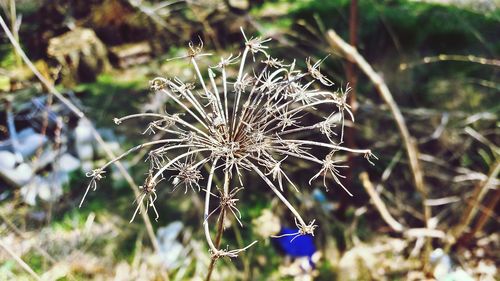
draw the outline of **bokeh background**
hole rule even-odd
[[[205,50],[214,55],[202,58],[203,67],[216,64],[221,56],[239,53],[244,43],[240,27],[249,35],[271,38],[269,54],[306,69],[305,58],[325,59],[320,69],[340,88],[350,85],[349,103],[355,111],[356,123],[347,122],[346,142],[352,147],[369,148],[378,156],[373,167],[360,156],[346,156],[343,182],[355,196],[351,198],[336,185],[326,192],[319,181],[309,186],[308,180],[316,171],[300,161],[285,168],[302,192],[287,191],[287,198],[307,217],[316,218],[319,226],[313,239],[291,245],[268,237],[287,227],[295,227],[294,220],[262,182],[249,176],[249,184],[238,202],[245,226],[227,225],[222,245],[246,245],[255,239],[260,241],[235,259],[218,261],[213,280],[498,280],[499,258],[498,173],[500,169],[499,155],[500,63],[500,13],[498,0],[321,0],[313,1],[187,0],[171,1],[139,0],[1,0],[0,16],[47,84],[41,84],[8,39],[5,30],[0,31],[0,280],[203,280],[211,258],[203,234],[203,193],[172,189],[166,182],[158,193],[159,220],[129,222],[135,208],[132,187],[143,182],[148,166],[144,162],[148,150],[141,151],[121,161],[123,170],[111,166],[96,192],[90,192],[82,208],[77,208],[90,180],[84,174],[108,161],[110,153],[117,155],[133,146],[161,135],[142,135],[147,125],[140,120],[116,126],[112,118],[139,112],[156,112],[177,107],[172,101],[149,90],[149,81],[157,76],[193,79],[194,75],[187,60],[166,60],[186,54],[188,42],[203,40]],[[339,43],[339,39],[357,47],[358,57]],[[401,132],[402,124],[409,130],[405,139]],[[404,120],[395,121],[395,112],[400,112]],[[74,108],[85,114],[86,119],[74,113]],[[65,105],[53,89],[68,100]]]

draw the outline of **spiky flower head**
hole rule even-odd
[[[152,113],[136,114],[114,119],[117,125],[131,118],[150,118],[146,132],[152,133],[163,132],[165,138],[145,143],[133,148],[89,175],[92,179],[89,189],[95,189],[97,180],[102,179],[104,169],[110,164],[143,147],[154,146],[148,155],[150,169],[140,197],[136,201],[138,205],[132,218],[142,209],[152,208],[158,218],[155,206],[157,199],[156,192],[158,188],[167,188],[158,185],[166,173],[176,173],[168,179],[173,190],[184,184],[186,193],[190,188],[195,192],[205,192],[204,230],[213,257],[234,257],[246,248],[233,250],[222,250],[215,246],[210,236],[209,222],[214,214],[232,214],[238,223],[242,224],[241,215],[237,207],[237,193],[262,188],[259,184],[245,187],[245,174],[255,174],[278,197],[291,212],[299,230],[295,235],[313,235],[316,227],[313,220],[308,224],[283,194],[285,187],[292,186],[297,193],[299,190],[287,173],[285,163],[300,160],[312,163],[319,171],[311,177],[310,183],[321,175],[325,188],[331,177],[351,195],[341,183],[342,174],[336,156],[340,152],[360,153],[371,157],[371,150],[351,149],[341,145],[345,111],[352,117],[343,92],[319,91],[314,85],[331,87],[334,83],[319,71],[320,60],[313,64],[310,58],[305,61],[309,69],[304,73],[295,68],[295,61],[288,65],[268,55],[266,44],[270,39],[247,38],[242,29],[245,45],[242,55],[222,58],[219,64],[207,70],[208,79],[204,78],[198,66],[198,60],[207,54],[202,53],[203,44],[189,44],[189,54],[181,58],[190,60],[198,80],[196,84],[183,82],[177,78],[156,78],[151,81],[151,90],[167,95],[182,109],[176,113],[177,108],[167,108],[167,112],[160,114]],[[212,193],[214,179],[218,174],[224,177],[224,186],[219,190],[220,196]],[[228,68],[239,62],[237,77],[227,77]],[[245,64],[250,53],[255,63],[256,56],[262,56],[261,63]],[[325,118],[317,116],[319,107],[328,111]],[[218,206],[210,211],[210,200],[218,200]],[[240,187],[232,184],[236,179]]]

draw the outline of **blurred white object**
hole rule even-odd
[[[32,127],[20,131],[17,136],[19,141],[19,144],[17,148],[21,154],[25,159],[34,154],[36,150],[43,146],[49,139],[44,135],[36,133]]]
[[[68,182],[69,178],[65,172],[50,173],[47,177],[36,176],[27,184],[22,187],[20,191],[21,195],[23,198],[24,202],[32,206],[36,205],[36,199],[39,198],[44,201],[49,202],[54,202],[62,196],[63,192],[62,187],[64,183]]]
[[[87,143],[92,142],[93,138],[92,131],[92,125],[86,120],[80,119],[77,126],[74,130],[75,137],[77,142],[82,143]]]
[[[157,232],[157,238],[159,246],[159,251],[158,256],[163,264],[167,269],[177,268],[183,261],[183,256],[185,257],[187,253],[184,253],[184,247],[181,243],[176,240],[183,228],[183,223],[179,221],[176,221],[171,223],[164,227],[160,227]]]
[[[456,269],[456,270],[452,272],[441,278],[437,278],[438,281],[474,281],[474,277],[473,279],[468,273],[461,269]]]
[[[82,171],[85,172],[92,170],[93,166],[92,162],[94,153],[94,150],[92,144],[93,139],[92,130],[92,126],[87,120],[80,119],[78,124],[74,131],[75,141],[75,146],[77,153],[78,157],[81,161]]]
[[[27,183],[31,178],[33,174],[33,170],[32,169],[29,165],[25,163],[22,163],[19,165],[14,169],[5,169],[0,171],[5,178],[9,181],[13,183],[17,186],[21,186]]]
[[[430,255],[430,261],[432,265],[433,263],[434,268],[433,273],[434,277],[438,279],[439,280],[443,278],[448,275],[451,271],[452,267],[451,258],[440,248],[436,248]]]
[[[303,257],[294,259],[290,264],[280,266],[279,271],[281,276],[292,276],[294,281],[310,281],[314,280],[314,277],[318,276],[319,272],[315,268],[313,265],[318,263],[322,256],[321,252],[317,251],[310,257]]]
[[[58,158],[57,161],[58,170],[64,172],[71,172],[79,168],[80,166],[80,160],[68,153],[65,153]]]
[[[7,170],[14,169],[16,162],[16,158],[14,154],[8,151],[0,151],[0,169],[5,169]]]
[[[259,235],[267,239],[271,236],[279,233],[281,229],[280,219],[269,209],[264,209],[261,215],[253,220],[254,231]]]

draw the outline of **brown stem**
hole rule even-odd
[[[484,226],[489,219],[494,213],[495,208],[500,200],[500,189],[496,189],[496,190],[492,198],[490,199],[485,207],[485,209],[481,214],[475,226],[472,230],[471,233],[473,234],[481,231]]]
[[[457,243],[460,246],[464,246],[468,244],[470,240],[474,238],[475,234],[481,231],[490,218],[494,215],[494,211],[496,206],[500,200],[500,189],[496,189],[496,190],[493,196],[487,203],[480,215],[475,226],[473,227],[471,231],[464,234],[460,237]]]
[[[491,169],[487,178],[476,185],[473,192],[472,196],[467,203],[467,207],[462,215],[460,222],[454,230],[454,237],[460,240],[466,231],[471,222],[475,216],[479,208],[478,207],[481,202],[484,198],[489,189],[492,184],[493,180],[497,178],[497,177],[500,172],[500,161],[498,161],[492,165]]]
[[[221,213],[219,214],[218,221],[215,243],[215,248],[219,249],[224,229],[224,225],[226,214],[226,208],[223,206],[221,206]],[[215,267],[216,262],[218,258],[214,256],[212,256],[212,258],[208,268],[207,275],[205,279],[205,281],[210,281],[213,270]],[[230,184],[229,172],[226,171],[225,175],[223,193],[225,194],[222,196],[228,196],[229,194],[229,182]]]
[[[351,107],[354,114],[357,108],[356,101],[356,93],[357,77],[355,67],[355,63],[351,61],[347,61],[346,70],[347,80],[351,85],[352,90],[348,99],[348,103]],[[349,42],[351,46],[356,47],[357,43],[358,7],[357,0],[351,0],[350,8],[349,29]]]
[[[357,109],[356,98],[357,78],[357,74],[355,70],[355,65],[352,61],[348,61],[345,68],[347,81],[351,89],[348,98],[348,103],[352,110],[354,115]],[[358,7],[357,0],[351,0],[350,6],[349,27],[349,42],[351,46],[356,47],[357,43],[357,39]],[[345,131],[345,138],[347,146],[352,148],[356,148],[354,137],[354,127],[347,127]],[[347,178],[346,183],[351,186],[354,178],[353,173],[353,169],[348,169],[346,176]],[[349,152],[347,161],[349,167],[354,167],[354,159],[353,155]]]
[[[215,241],[214,240],[216,248],[219,248],[221,240],[224,227],[225,211],[224,209],[220,214],[218,219],[217,234]],[[206,281],[210,281],[213,270],[215,268],[215,264],[218,258],[216,257],[212,257],[205,280]]]

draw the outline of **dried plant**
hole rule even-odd
[[[114,162],[143,147],[156,146],[149,153],[150,169],[145,183],[141,188],[143,192],[136,200],[137,206],[131,221],[141,209],[142,204],[147,209],[152,208],[158,218],[155,205],[157,201],[156,190],[165,173],[174,171],[176,175],[168,179],[175,189],[182,184],[187,192],[190,187],[194,192],[200,191],[203,184],[205,193],[204,228],[213,261],[209,270],[209,277],[216,259],[223,257],[233,258],[257,241],[242,249],[230,250],[220,248],[220,237],[227,214],[231,213],[239,224],[243,225],[236,195],[245,186],[244,174],[249,173],[257,175],[294,215],[298,231],[294,236],[313,234],[316,227],[313,220],[308,224],[282,193],[288,182],[298,193],[298,189],[284,170],[283,161],[291,162],[298,158],[309,162],[319,167],[318,173],[312,176],[310,183],[322,175],[325,188],[330,177],[351,195],[338,179],[343,177],[338,169],[346,167],[338,164],[337,153],[341,151],[362,154],[368,159],[373,156],[370,150],[348,148],[341,145],[345,112],[353,119],[345,98],[349,91],[329,92],[311,88],[316,81],[323,87],[331,87],[334,83],[319,71],[320,61],[313,64],[307,59],[308,72],[302,72],[295,68],[295,61],[288,65],[270,56],[265,45],[270,39],[247,38],[242,30],[245,41],[245,47],[241,55],[222,58],[218,64],[208,69],[208,78],[206,82],[198,66],[198,59],[209,54],[202,53],[204,44],[190,44],[188,55],[181,58],[189,59],[197,76],[198,85],[182,82],[179,78],[156,78],[150,82],[152,90],[164,93],[183,109],[183,113],[150,113],[136,114],[114,119],[117,125],[131,118],[152,118],[145,132],[154,133],[161,130],[168,138],[145,143],[131,149],[102,167],[88,174],[92,179],[88,188],[96,190],[96,181],[102,179],[104,169]],[[218,213],[217,239],[214,243],[210,234],[209,222],[214,213]],[[223,175],[224,181],[218,197],[212,193],[213,181],[217,174]],[[228,67],[239,62],[237,77],[233,80],[227,77]],[[330,112],[326,118],[320,119],[312,113],[320,107],[326,107]],[[245,65],[250,53],[255,63],[257,56],[262,56],[261,64]],[[219,205],[210,212],[210,202],[215,197]],[[208,172],[206,185],[200,182],[205,179],[201,170],[204,166]],[[335,143],[337,125],[341,135]],[[239,188],[231,182],[237,178]],[[256,189],[254,185],[245,189]],[[217,77],[215,71],[221,72]]]

